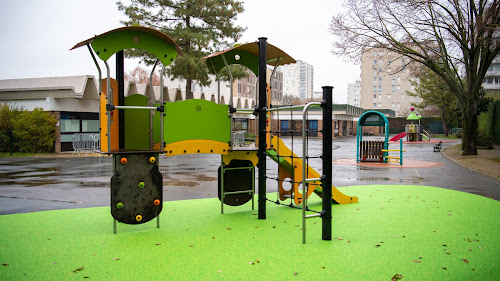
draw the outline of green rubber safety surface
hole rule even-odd
[[[235,207],[225,206],[225,215],[220,215],[220,202],[216,199],[207,199],[165,202],[161,218],[161,228],[157,229],[155,220],[139,225],[118,224],[118,234],[112,234],[112,220],[108,207],[63,210],[0,216],[0,280],[163,280],[391,280],[397,273],[403,280],[500,280],[500,202],[476,195],[433,187],[393,185],[372,185],[338,188],[343,192],[358,196],[359,204],[333,205],[333,241],[321,241],[321,219],[307,219],[307,244],[301,244],[301,211],[267,202],[267,220],[259,220],[249,204]],[[311,196],[310,209],[319,209],[322,201],[316,196]],[[270,199],[276,198],[276,194],[267,194]]]

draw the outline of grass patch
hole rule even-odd
[[[10,152],[0,152],[0,158],[6,158],[11,157],[15,158],[30,157],[34,157],[42,155],[48,155],[52,154],[56,155],[53,153],[28,153],[14,152],[11,156]]]
[[[489,160],[500,163],[500,158],[489,158]]]
[[[454,134],[452,135],[451,133],[449,136],[441,135],[433,135],[432,138],[436,138],[451,139],[460,139],[462,138],[458,137]]]

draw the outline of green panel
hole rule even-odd
[[[230,117],[228,113],[229,105],[221,105],[205,100],[192,99],[170,103],[166,103],[165,108],[164,131],[164,141],[168,144],[175,142],[184,140],[201,139],[213,140],[222,142],[229,143],[231,134],[230,121]]]
[[[177,55],[177,52],[174,46],[157,37],[152,34],[138,30],[117,30],[117,31],[104,34],[94,39],[91,45],[98,56],[104,61],[108,60],[112,55],[119,51],[130,48],[136,48],[148,51],[153,54],[165,65],[170,65]]]
[[[149,143],[149,110],[125,109],[127,110],[123,110],[124,114],[124,123],[125,145],[126,150],[150,150]],[[147,106],[148,97],[141,95],[137,94],[131,96],[125,97],[124,105],[128,106]]]
[[[213,70],[213,65],[218,73],[225,65],[222,56],[226,59],[228,65],[239,64],[245,66],[251,70],[258,77],[258,58],[254,55],[247,52],[240,50],[236,49],[227,52],[218,56],[207,59],[206,63],[211,72],[215,74]]]

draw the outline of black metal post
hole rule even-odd
[[[118,85],[118,105],[123,107],[124,103],[124,54],[123,50],[116,53],[116,78]],[[118,110],[119,144],[119,150],[125,149],[125,142],[124,144],[125,136],[124,131],[125,126],[124,121],[124,113],[122,109]]]
[[[266,141],[266,111],[267,107],[266,80],[267,50],[267,38],[261,37],[259,40],[259,51],[258,62],[259,60],[258,73],[259,84],[258,89],[259,98],[258,105],[258,127],[259,131],[258,138],[259,143],[258,147],[259,151],[258,156],[259,163],[258,164],[259,171],[258,172],[258,219],[266,219],[266,150],[267,146]]]
[[[323,126],[322,130],[323,138],[323,150],[322,161],[323,163],[322,168],[323,172],[322,181],[323,196],[322,201],[322,209],[324,213],[322,217],[322,240],[332,240],[332,87],[330,86],[323,86],[323,99],[322,103],[323,111]]]

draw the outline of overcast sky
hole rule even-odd
[[[121,26],[120,19],[126,18],[116,9],[116,0],[0,0],[0,79],[61,76],[88,74],[97,76],[96,68],[86,48],[69,51],[69,49],[77,43],[93,36]],[[347,84],[359,79],[359,66],[334,57],[331,53],[333,39],[328,30],[329,23],[333,14],[341,8],[341,1],[323,0],[300,1],[296,0],[248,0],[244,2],[245,12],[238,16],[237,24],[247,28],[240,43],[256,41],[260,37],[267,37],[269,42],[286,52],[297,60],[304,61],[314,66],[314,91],[321,91],[322,85],[334,86],[334,101],[338,103],[346,103]],[[126,70],[134,68],[137,62],[133,60],[126,60]],[[110,65],[114,71],[114,60],[110,59]]]

